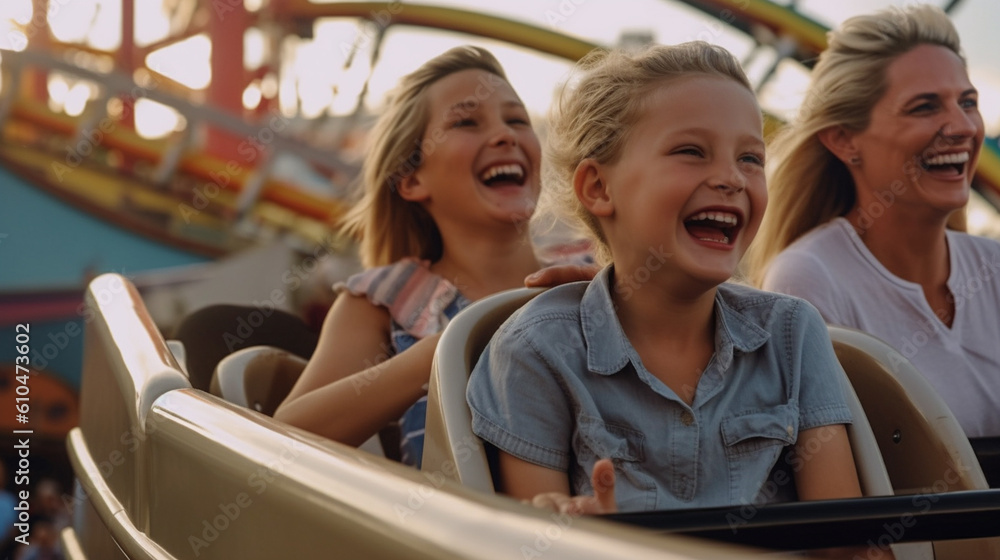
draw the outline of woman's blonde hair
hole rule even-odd
[[[962,56],[958,34],[948,17],[940,8],[929,5],[916,5],[904,9],[894,8],[847,19],[838,30],[828,33],[828,47],[821,55],[811,74],[811,81],[796,121],[778,132],[767,147],[771,164],[769,178],[769,208],[747,260],[750,281],[761,286],[766,268],[775,256],[811,229],[836,217],[845,215],[854,207],[856,200],[855,186],[848,168],[821,143],[817,133],[830,127],[841,126],[852,131],[863,131],[868,127],[872,109],[887,90],[886,69],[899,56],[922,44],[940,45]]]
[[[340,222],[341,231],[360,242],[359,254],[364,267],[386,266],[408,256],[434,261],[440,259],[443,248],[441,235],[433,219],[422,205],[401,198],[397,191],[399,180],[413,173],[420,165],[423,155],[423,139],[429,119],[428,88],[439,80],[457,72],[473,69],[483,70],[507,80],[503,67],[490,52],[480,47],[463,46],[451,49],[427,62],[415,71],[403,77],[389,99],[370,136],[370,145],[361,170],[361,198]]]
[[[668,80],[699,74],[713,75],[731,79],[753,91],[738,61],[726,49],[703,42],[690,42],[672,46],[656,45],[637,52],[594,50],[578,63],[579,79],[564,86],[550,118],[546,156],[546,209],[557,211],[583,227],[596,241],[596,257],[599,262],[610,262],[610,254],[606,238],[597,220],[578,200],[573,189],[573,176],[578,165],[589,157],[601,164],[614,164],[620,157],[629,137],[629,132],[641,116],[648,93]]]

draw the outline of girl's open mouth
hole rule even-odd
[[[690,235],[700,241],[712,242],[727,245],[733,245],[742,224],[741,216],[735,212],[716,210],[698,211],[684,220],[684,225]]]

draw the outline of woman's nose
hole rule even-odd
[[[942,125],[941,130],[942,135],[948,137],[966,138],[978,135],[979,132],[982,127],[982,117],[978,110],[979,109],[967,110],[957,107],[948,112],[947,119]]]
[[[498,146],[504,145],[517,146],[518,143],[515,132],[511,126],[507,123],[503,123],[494,134],[491,144]]]

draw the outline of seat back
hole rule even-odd
[[[291,391],[308,362],[304,358],[280,348],[268,346],[253,346],[236,351],[221,360],[213,373],[210,389],[211,393],[231,403],[271,416]],[[392,424],[362,444],[360,448],[368,452],[398,460],[399,452],[398,424]]]
[[[919,371],[901,354],[880,340],[866,333],[849,328],[830,326],[829,331],[837,355],[847,374],[874,434],[895,494],[908,494],[988,489],[988,485],[969,441],[951,411]],[[935,558],[1000,558],[1000,538],[963,541],[934,542]]]
[[[85,293],[85,343],[80,399],[80,423],[71,431],[67,444],[76,477],[74,492],[74,526],[80,547],[89,558],[122,558],[123,551],[133,558],[160,558],[163,553],[142,537],[149,519],[148,445],[147,418],[153,402],[160,396],[175,389],[188,388],[190,384],[148,313],[134,286],[121,275],[105,274],[93,280]]]
[[[307,360],[280,348],[268,346],[254,346],[239,350],[223,358],[215,369],[210,387],[210,392],[232,403],[249,408],[270,416],[289,393],[307,364]]]
[[[873,430],[896,494],[983,489],[988,488],[984,476],[969,442],[951,411],[918,370],[900,354],[882,341],[861,331],[840,327],[830,327],[829,331],[837,354],[862,405]]]
[[[466,399],[466,389],[471,372],[480,355],[496,330],[514,311],[544,290],[521,288],[495,294],[474,303],[457,315],[443,331],[434,356],[429,384],[422,470],[439,473],[468,487],[493,494],[494,488],[485,451],[481,442],[471,429],[472,418]]]
[[[889,496],[894,494],[890,479],[871,426],[868,421],[858,396],[845,379],[845,392],[848,405],[854,422],[846,427],[863,496]]]

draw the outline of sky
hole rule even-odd
[[[650,34],[655,41],[670,44],[699,38],[725,46],[742,59],[751,51],[752,40],[718,21],[673,0],[438,0],[431,3],[497,14],[607,45],[618,44],[624,33]],[[371,32],[348,20],[317,21],[313,41],[290,41],[281,48],[286,70],[278,79],[251,84],[243,95],[246,105],[255,105],[262,95],[280,90],[286,115],[295,111],[295,90],[299,90],[299,108],[305,118],[351,113],[368,70],[365,47],[370,47]],[[1000,35],[995,28],[1000,19],[1000,0],[964,0],[952,14],[967,52],[972,80],[981,91],[981,105],[990,135],[1000,135]],[[450,47],[471,41],[469,36],[402,27],[387,34],[380,64],[371,76],[366,106],[375,111],[399,76]],[[99,49],[113,49],[119,43],[120,0],[50,0],[50,24],[56,37],[64,41],[81,41]],[[474,39],[495,52],[507,70],[512,83],[533,114],[545,114],[557,86],[565,80],[571,66],[567,62],[501,43]],[[208,63],[210,40],[204,35],[152,54],[147,64],[194,88],[205,88],[212,77]],[[807,84],[807,73],[795,63],[781,65],[775,81],[760,92],[763,107],[782,116],[791,117]],[[798,0],[799,11],[823,23],[834,26],[850,16],[886,6],[912,4],[913,0]],[[163,4],[183,4],[189,0],[135,0],[137,41],[140,45],[161,38],[170,31]],[[31,19],[31,0],[1,0],[0,5],[0,50],[23,45],[22,26]],[[88,99],[97,98],[97,89],[57,77],[49,83],[54,109],[79,114]],[[152,137],[168,134],[183,124],[167,109],[149,101],[137,109],[139,133]],[[267,56],[265,36],[256,30],[247,33],[245,63],[251,69]],[[751,79],[761,76],[774,58],[766,53],[746,65]],[[345,69],[345,53],[353,42],[360,41],[363,55]],[[265,0],[244,0],[248,9],[257,10]]]

